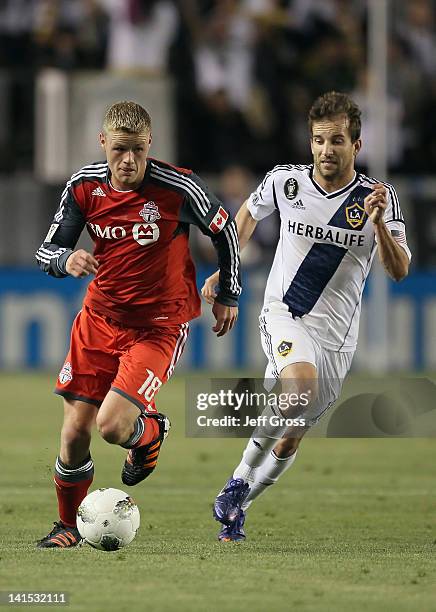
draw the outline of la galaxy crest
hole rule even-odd
[[[281,357],[286,357],[292,350],[293,343],[289,341],[282,340],[280,344],[278,345],[277,350],[277,351]]]
[[[347,223],[354,229],[356,229],[362,226],[365,220],[366,213],[362,205],[357,201],[353,201],[350,205],[346,206],[345,210],[346,218]]]
[[[284,185],[284,193],[286,198],[290,200],[293,200],[297,196],[299,187],[298,184],[297,180],[294,178],[291,178],[287,179]]]

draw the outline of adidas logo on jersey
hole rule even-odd
[[[295,209],[305,210],[305,207],[301,199],[292,204],[291,208],[297,208]]]
[[[102,189],[101,187],[97,187],[92,191],[91,195],[102,197],[106,197],[106,195]]]

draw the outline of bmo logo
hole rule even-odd
[[[96,236],[100,238],[111,239],[117,239],[124,238],[127,234],[126,229],[121,226],[106,226],[102,228],[100,225],[92,223],[88,223],[88,225]]]
[[[136,242],[141,245],[145,245],[156,242],[159,238],[160,232],[158,225],[154,223],[136,223],[133,227],[132,233],[133,237]]]
[[[143,246],[156,242],[159,238],[160,232],[158,225],[154,223],[135,223],[132,228],[132,235],[134,240],[139,244]],[[102,228],[100,225],[92,223],[88,223],[88,225],[92,231],[98,238],[110,239],[121,239],[127,237],[128,231],[124,226],[106,226]]]

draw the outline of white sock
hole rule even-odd
[[[265,459],[260,467],[255,471],[254,478],[250,483],[250,491],[245,501],[242,506],[243,510],[246,510],[256,498],[260,495],[270,486],[276,483],[280,476],[288,469],[289,469],[295,460],[297,454],[297,450],[290,457],[280,458],[272,450]]]
[[[270,406],[266,406],[261,415],[266,417],[266,425],[258,426],[253,433],[245,449],[240,464],[234,469],[233,478],[241,478],[252,486],[256,479],[259,466],[261,466],[285,431],[284,427],[271,426],[272,416],[277,416]]]
[[[247,482],[252,483],[254,482],[257,468],[263,461],[268,451],[265,451],[260,441],[250,438],[244,451],[240,464],[235,469],[233,473],[233,478],[240,478]],[[276,441],[272,440],[271,441],[274,445]]]
[[[254,482],[254,472],[264,461],[276,444],[279,439],[281,439],[286,428],[271,425],[272,417],[277,416],[269,405],[262,411],[262,417],[266,418],[266,424],[256,428],[247,444],[241,461],[234,471],[233,477],[243,479],[250,482]]]

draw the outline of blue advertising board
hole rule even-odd
[[[55,279],[45,275],[35,268],[2,268],[0,272],[0,368],[10,370],[28,368],[59,369],[62,365],[67,348],[72,320],[80,309],[87,282],[71,278]],[[244,292],[241,299],[240,313],[237,325],[230,335],[217,339],[211,330],[214,322],[209,305],[203,303],[203,315],[191,324],[190,338],[180,365],[186,369],[199,369],[262,368],[265,362],[260,343],[258,331],[258,317],[262,303],[267,270],[244,271]],[[390,284],[389,320],[392,327],[389,331],[391,360],[389,365],[393,369],[434,369],[436,365],[436,349],[431,339],[436,337],[436,273],[414,273],[400,284]],[[365,369],[370,359],[368,343],[368,329],[367,312],[364,304],[362,312],[359,346],[353,365],[357,369]],[[201,267],[198,271],[199,287],[211,270]]]

